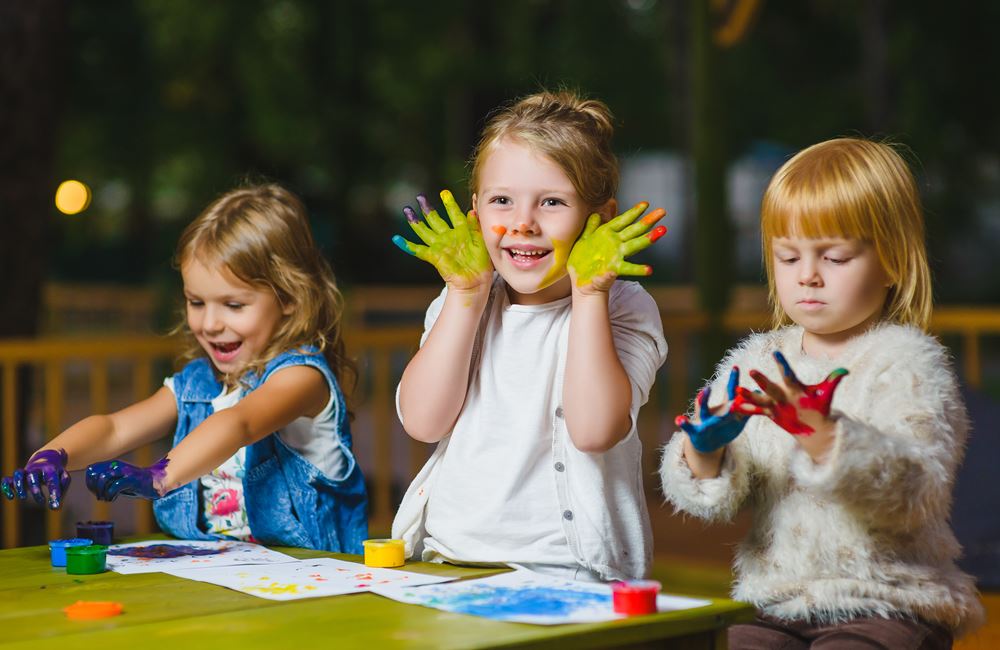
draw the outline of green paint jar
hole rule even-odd
[[[101,545],[69,547],[66,550],[66,570],[68,574],[97,574],[106,571],[107,546]]]

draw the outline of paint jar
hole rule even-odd
[[[102,545],[74,546],[66,549],[66,570],[68,574],[95,574],[105,572],[106,566],[107,546]]]
[[[114,532],[114,523],[111,521],[87,521],[85,522],[77,522],[76,527],[77,537],[91,539],[95,544],[104,545],[111,545]]]
[[[611,584],[613,599],[613,608],[616,613],[624,614],[629,616],[656,613],[657,609],[656,599],[661,587],[659,582],[651,580],[635,580],[618,582]]]
[[[65,567],[67,562],[67,548],[74,547],[88,546],[92,544],[92,540],[83,538],[71,538],[67,539],[50,540],[49,544],[51,560],[51,565],[55,567]]]
[[[365,566],[382,568],[404,566],[404,540],[394,539],[371,539],[363,541],[364,551],[364,562]]]
[[[123,609],[121,603],[110,601],[78,601],[72,605],[65,607],[63,611],[70,620],[92,620],[106,618],[116,616],[122,613]]]

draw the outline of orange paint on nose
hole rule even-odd
[[[495,225],[490,229],[495,233],[500,236],[506,235],[507,230],[504,226],[500,225]]]

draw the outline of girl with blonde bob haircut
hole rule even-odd
[[[883,313],[885,320],[927,329],[932,311],[931,277],[926,254],[922,210],[915,182],[904,160],[890,145],[857,138],[840,138],[816,144],[798,153],[776,173],[763,197],[761,209],[762,246],[775,327],[789,324],[791,320],[780,305],[775,288],[772,242],[775,237],[841,237],[867,241],[873,245],[879,261],[892,283]]]
[[[47,485],[51,507],[56,507],[69,482],[67,470],[86,467],[86,485],[100,500],[113,500],[120,495],[150,499],[159,527],[180,539],[234,539],[358,554],[367,535],[365,483],[353,454],[347,407],[338,379],[353,369],[344,355],[340,332],[342,301],[332,273],[313,241],[304,205],[292,193],[274,184],[233,189],[213,202],[183,231],[175,259],[184,283],[185,320],[181,327],[189,338],[188,363],[149,398],[111,414],[91,416],[70,427],[37,452],[23,469],[4,481],[4,494],[25,498],[24,484],[36,484],[31,494],[41,501],[40,481]],[[112,459],[172,433],[173,447],[164,458],[147,468]]]
[[[756,605],[757,620],[729,628],[730,648],[876,647],[950,649],[953,638],[978,627],[984,614],[973,580],[955,565],[961,550],[949,525],[952,486],[968,433],[968,421],[948,351],[925,331],[932,307],[922,214],[913,177],[901,157],[888,145],[850,137],[821,142],[798,153],[777,171],[762,198],[761,227],[775,329],[749,336],[729,351],[687,414],[676,418],[680,430],[665,447],[660,470],[664,493],[676,509],[706,520],[730,521],[744,505],[754,504],[752,529],[735,554],[733,598]],[[780,379],[774,382],[761,371],[777,362]],[[748,383],[739,369],[750,369]],[[714,406],[712,394],[725,396]]]

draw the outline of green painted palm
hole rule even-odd
[[[570,253],[567,265],[578,287],[591,287],[600,291],[606,291],[618,276],[649,276],[652,272],[651,266],[626,262],[627,258],[648,247],[666,232],[666,226],[652,226],[666,214],[662,208],[656,209],[636,223],[637,218],[648,208],[648,203],[642,202],[603,225],[598,214],[590,215],[584,230]]]

